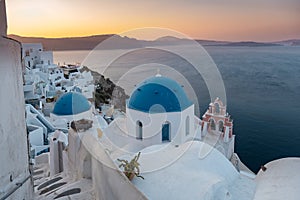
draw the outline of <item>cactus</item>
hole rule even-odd
[[[131,180],[132,180],[134,176],[134,175],[140,178],[144,179],[144,177],[140,175],[140,172],[138,160],[141,152],[139,152],[130,162],[124,159],[117,159],[117,160],[122,163],[119,166],[119,168],[123,167],[124,169],[124,173],[130,181]]]

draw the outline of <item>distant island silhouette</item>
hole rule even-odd
[[[98,35],[79,37],[48,38],[40,37],[26,37],[15,35],[8,35],[8,37],[19,41],[23,43],[42,43],[45,50],[57,51],[78,50],[91,50],[95,48],[98,44],[102,42],[101,49],[124,49],[139,48],[148,46],[171,45],[176,45],[187,44],[192,41],[188,39],[182,39],[171,36],[165,36],[152,41],[140,40],[133,38],[111,34],[105,35]],[[271,42],[262,42],[248,41],[234,42],[226,41],[204,40],[195,39],[198,43],[204,46],[216,46],[239,47],[243,46],[246,47],[254,47],[277,46],[300,46],[300,39],[294,39],[281,41]],[[111,38],[112,36],[112,40],[106,40]]]

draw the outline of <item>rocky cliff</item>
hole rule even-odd
[[[106,78],[102,75],[97,72],[94,71],[89,69],[89,68],[84,66],[81,70],[82,71],[91,71],[92,75],[94,79],[95,88],[94,97],[95,106],[98,107],[102,104],[109,104],[114,105],[114,107],[123,110],[121,111],[125,111],[126,107],[126,101],[129,97],[130,96],[126,95],[125,90],[119,86],[118,86],[112,82],[109,78]]]

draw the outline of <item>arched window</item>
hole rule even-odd
[[[215,113],[218,114],[220,113],[220,107],[218,103],[215,103]]]
[[[215,122],[212,118],[209,120],[210,126],[211,131],[212,130],[216,130],[216,126]]]
[[[170,134],[170,130],[171,126],[170,128],[170,123],[166,121],[163,125],[162,123],[162,139],[163,143],[165,141],[171,141]]]
[[[218,124],[218,128],[220,132],[224,132],[223,131],[224,124],[223,121],[220,120]]]
[[[136,139],[142,140],[143,136],[143,125],[141,121],[137,121],[136,124]]]
[[[186,118],[185,124],[185,128],[186,136],[190,134],[190,119],[188,115]]]

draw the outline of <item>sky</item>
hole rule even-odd
[[[159,27],[171,29],[177,31],[195,39],[205,39],[235,41],[273,41],[300,38],[300,0],[185,0],[183,1],[171,0],[81,0],[6,0],[8,23],[8,34],[15,34],[23,36],[58,37],[64,37],[83,36],[103,34],[119,34],[133,29],[147,27]],[[145,39],[156,39],[154,38],[142,38]]]

